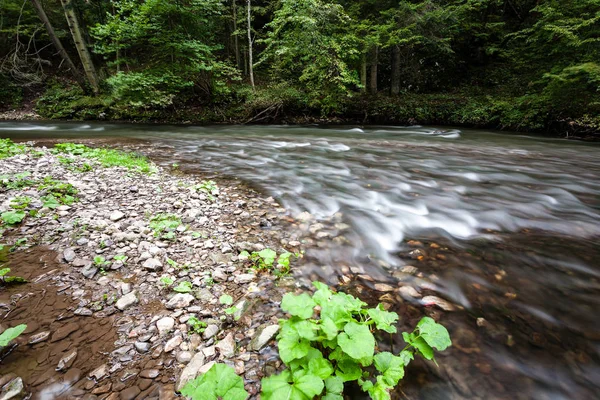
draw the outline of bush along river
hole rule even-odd
[[[315,280],[367,302],[363,307],[383,306],[364,313],[377,322],[376,353],[399,353],[407,345],[400,332],[410,332],[425,315],[422,337],[436,320],[448,329],[453,345],[435,356],[437,364],[418,357],[405,368],[405,375],[390,397],[417,399],[528,399],[595,398],[600,390],[600,324],[596,317],[600,299],[600,174],[599,145],[483,131],[417,127],[291,127],[269,126],[191,127],[94,124],[33,124],[0,122],[0,137],[33,144],[0,160],[0,204],[6,219],[0,262],[10,275],[25,278],[27,283],[7,283],[0,288],[1,329],[27,324],[26,330],[2,350],[0,387],[37,398],[174,398],[187,379],[210,370],[215,362],[231,365],[251,398],[259,398],[261,378],[275,375],[298,347],[275,339],[280,331],[288,334],[295,319],[306,318],[304,308],[321,310],[321,319],[338,297],[319,291],[312,297],[283,297],[290,293],[313,293]],[[290,390],[302,399],[317,391],[319,386],[305,377]],[[345,399],[367,398],[353,378],[343,386]],[[336,341],[344,352],[343,342],[361,337],[361,332],[349,328]],[[397,332],[381,320],[385,310],[398,314]],[[149,157],[151,161],[100,148],[126,149]],[[267,381],[273,400],[280,384]],[[387,360],[387,379],[394,375],[391,360]],[[379,356],[374,364],[380,368],[386,356]],[[280,327],[278,319],[295,316]]]

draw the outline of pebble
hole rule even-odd
[[[410,286],[403,286],[398,289],[400,294],[403,298],[419,298],[423,296],[414,288],[415,287]]]
[[[146,269],[148,270],[155,271],[161,270],[163,268],[163,264],[158,259],[154,258],[148,258],[150,259],[145,260],[142,266]]]
[[[183,308],[187,307],[195,300],[194,296],[188,293],[179,293],[175,295],[167,302],[166,307],[168,309],[172,309]]]
[[[438,297],[434,296],[426,296],[421,299],[422,304],[426,306],[428,306],[435,305],[442,309],[446,311],[453,311],[456,309],[453,305],[446,301]]]
[[[137,351],[141,353],[145,353],[149,351],[151,347],[151,344],[146,342],[135,342],[135,347]]]
[[[139,373],[139,377],[149,379],[153,379],[159,376],[160,372],[158,369],[146,369],[148,370],[143,370]]]
[[[187,351],[179,351],[176,356],[176,360],[180,363],[185,364],[189,363],[193,356],[193,355],[191,352]]]
[[[56,368],[56,371],[64,371],[72,366],[77,356],[77,349],[74,349],[66,355],[64,356],[60,359]]]
[[[205,358],[204,353],[200,352],[195,354],[187,365],[182,371],[177,381],[176,388],[177,391],[180,391],[186,383],[197,376],[200,369],[204,364]]]
[[[277,333],[281,327],[278,325],[271,325],[258,330],[255,334],[248,346],[248,350],[253,351],[258,351],[264,347]]]
[[[115,211],[110,214],[109,219],[114,222],[118,221],[125,217],[125,215],[123,212],[119,211]]]
[[[95,369],[91,372],[90,372],[88,376],[98,381],[100,380],[107,375],[108,375],[108,367],[105,363]]]
[[[164,348],[164,352],[167,353],[172,351],[181,344],[183,340],[181,336],[177,335],[172,338],[166,343]]]
[[[129,307],[138,303],[138,299],[135,292],[130,292],[122,297],[116,302],[116,306],[119,310],[123,311]]]
[[[98,270],[99,269],[90,263],[83,268],[82,268],[81,272],[83,275],[84,276],[89,279],[92,279],[97,272]]]
[[[64,250],[63,255],[64,260],[69,263],[75,260],[76,256],[76,254],[72,248],[68,248]]]
[[[172,330],[175,324],[175,320],[173,318],[169,317],[164,317],[159,320],[156,323],[157,328],[159,332],[159,334],[163,335],[167,333]]]
[[[49,331],[45,331],[31,336],[29,339],[28,343],[30,344],[34,344],[39,343],[45,341],[49,338],[50,334],[50,332]]]
[[[206,327],[204,333],[203,331],[203,335],[204,339],[209,339],[216,335],[219,331],[219,326],[218,326],[214,324],[211,324]]]
[[[234,356],[235,354],[235,343],[234,338],[232,333],[229,333],[224,339],[217,343],[215,347],[219,350],[221,355],[225,358],[230,358]]]
[[[256,279],[256,275],[252,274],[239,274],[241,275],[236,275],[234,279],[234,282],[238,284],[246,284]]]
[[[132,400],[142,391],[136,386],[132,386],[120,392],[120,399],[123,400]]]
[[[2,387],[2,391],[0,393],[0,400],[22,399],[24,392],[24,386],[22,378],[16,377],[8,383]]]

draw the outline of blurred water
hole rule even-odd
[[[440,278],[429,285],[440,296],[465,309],[460,318],[448,316],[452,333],[475,332],[478,351],[454,351],[455,359],[465,363],[489,363],[501,376],[486,376],[480,367],[468,373],[449,362],[441,381],[453,383],[450,398],[594,398],[600,392],[600,323],[597,317],[600,301],[600,145],[495,132],[427,127],[330,127],[228,126],[207,127],[92,124],[33,124],[0,122],[0,135],[16,138],[116,138],[120,140],[139,139],[148,143],[139,149],[187,169],[236,177],[275,197],[295,216],[306,211],[319,221],[343,223],[350,228],[343,232],[346,243],[333,243],[309,254],[315,265],[328,265],[335,274],[339,265],[360,266],[373,276],[387,276],[409,263]],[[414,262],[408,256],[410,239],[443,244],[446,253]],[[482,334],[474,323],[477,316],[491,322],[502,334]],[[460,379],[468,381],[469,390],[461,388]],[[425,398],[439,398],[439,394],[421,395]],[[434,389],[422,393],[439,393]]]

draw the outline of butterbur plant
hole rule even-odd
[[[299,254],[294,255],[294,254],[287,252],[281,254],[277,258],[277,253],[271,249],[267,248],[257,252],[250,253],[246,251],[241,252],[238,256],[242,259],[246,259],[250,261],[253,269],[260,270],[273,270],[276,274],[283,275],[288,274],[290,270],[290,260],[292,256],[298,257]],[[278,263],[275,263],[276,259]]]
[[[281,329],[277,338],[280,357],[287,367],[281,374],[262,379],[261,400],[276,400],[280,399],[299,400],[319,398],[329,400],[343,400],[342,393],[345,382],[354,381],[375,400],[390,400],[389,392],[404,376],[404,369],[417,353],[429,360],[434,360],[434,349],[443,352],[451,343],[447,329],[426,316],[418,324],[414,332],[402,334],[408,345],[397,355],[387,352],[375,352],[376,342],[373,332],[379,330],[396,334],[397,313],[385,311],[381,305],[374,308],[367,308],[367,304],[349,294],[332,292],[325,284],[315,282],[316,291],[313,296],[307,294],[295,295],[288,293],[282,299],[281,308],[292,316],[288,319],[280,321]]]

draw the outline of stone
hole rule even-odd
[[[256,277],[256,275],[252,274],[242,274],[235,276],[234,281],[235,283],[240,284],[245,284],[253,281]]]
[[[125,214],[123,212],[119,211],[114,211],[110,214],[109,219],[114,222],[115,222],[120,220],[125,217]]]
[[[186,364],[190,362],[193,356],[193,355],[191,352],[187,351],[181,351],[177,353],[176,358],[176,359],[179,363]]]
[[[206,249],[213,249],[215,246],[212,240],[211,241],[210,239],[205,241],[203,247]]]
[[[108,365],[104,364],[98,367],[88,374],[89,377],[98,381],[108,375]]]
[[[227,280],[227,276],[224,269],[222,268],[215,268],[212,273],[212,277],[215,282],[222,282]]]
[[[132,287],[131,283],[122,283],[121,286],[121,291],[124,296],[132,291]]]
[[[382,292],[390,292],[394,290],[394,287],[388,284],[382,283],[376,283],[374,286],[375,290]]]
[[[16,399],[14,400],[21,399],[24,395],[24,386],[22,378],[18,377],[13,379],[8,383],[2,387],[2,391],[0,393],[0,400],[7,400]]]
[[[131,292],[121,297],[116,303],[116,307],[120,310],[122,311],[129,307],[138,303],[138,299],[135,292]]]
[[[157,329],[158,327],[159,334],[163,335],[167,333],[172,330],[175,324],[175,320],[173,318],[169,317],[164,317],[159,320],[156,323]]]
[[[92,264],[92,261],[80,258],[75,258],[72,263],[72,266],[77,267],[86,267]]]
[[[146,269],[149,270],[153,271],[157,271],[162,269],[163,265],[158,259],[154,258],[150,258],[146,260],[145,260],[142,266]]]
[[[145,353],[149,351],[151,347],[151,344],[146,342],[135,342],[135,347],[137,351],[141,353]]]
[[[34,344],[39,343],[45,341],[49,338],[50,334],[50,332],[49,331],[45,331],[31,336],[29,339],[28,343],[30,344]]]
[[[93,314],[92,310],[89,309],[84,307],[77,308],[74,312],[75,315],[84,316],[90,316]]]
[[[203,331],[203,335],[204,339],[209,339],[214,336],[219,332],[219,328],[218,326],[214,324],[211,324],[206,327],[204,333]]]
[[[403,298],[409,298],[407,299],[414,298],[419,298],[423,296],[413,287],[411,286],[403,286],[398,289],[400,294]]]
[[[164,348],[164,352],[167,353],[172,351],[181,344],[183,340],[181,335],[177,335],[172,338],[166,343]]]
[[[74,349],[66,355],[64,356],[60,359],[56,368],[56,371],[64,371],[71,367],[75,360],[77,356],[77,349]]]
[[[455,307],[447,301],[435,296],[426,296],[421,299],[422,304],[426,306],[436,305],[437,306],[442,309],[446,311],[454,311]]]
[[[83,268],[82,268],[81,272],[83,275],[84,276],[89,279],[92,279],[97,272],[98,270],[98,268],[90,263]]]
[[[76,323],[69,323],[69,324],[59,327],[54,333],[50,341],[55,342],[63,339],[70,335],[72,333],[79,329],[79,325]]]
[[[132,386],[120,392],[120,400],[132,400],[142,391],[136,386]]]
[[[184,308],[189,306],[194,300],[194,296],[188,293],[179,293],[175,295],[167,302],[166,307],[167,309],[171,309]]]
[[[204,364],[205,358],[204,353],[200,352],[195,354],[187,365],[182,371],[176,384],[176,390],[179,391],[184,387],[187,382],[193,379],[197,376],[200,369]]]
[[[158,369],[148,369],[146,370],[142,370],[139,375],[139,377],[149,379],[153,379],[159,376],[160,372]]]
[[[229,333],[224,339],[217,343],[215,347],[219,350],[220,354],[225,358],[232,358],[235,354],[235,341],[232,333]]]
[[[72,248],[68,248],[64,250],[63,255],[64,260],[69,263],[75,260],[76,256],[76,255],[73,249]]]
[[[253,351],[258,351],[264,347],[277,333],[281,327],[278,325],[271,325],[260,329],[256,332],[248,346],[248,350]]]
[[[86,238],[81,238],[77,240],[76,243],[79,246],[83,246],[89,243],[89,240]]]

